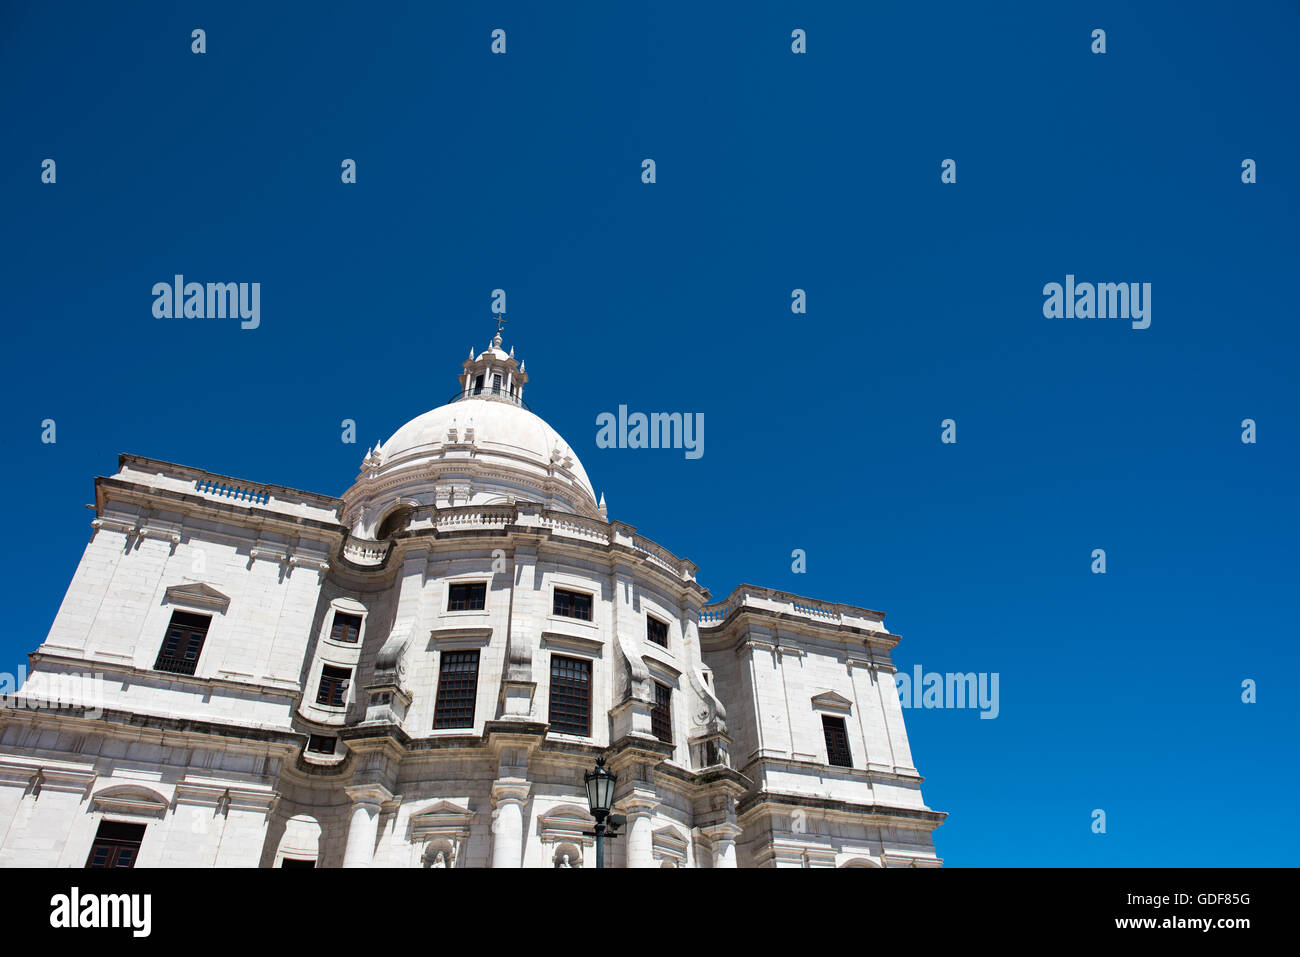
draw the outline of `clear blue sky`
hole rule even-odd
[[[509,294],[507,337],[534,377],[527,400],[573,444],[614,516],[696,563],[717,598],[745,581],[886,611],[902,669],[1000,673],[1001,713],[908,711],[908,728],[929,805],[951,813],[935,840],[949,865],[1294,865],[1296,834],[1297,451],[1297,10],[1290,4],[345,4],[8,4],[0,11],[0,258],[4,287],[4,519],[11,535],[0,568],[10,586],[0,668],[11,673],[44,638],[88,537],[93,484],[125,451],[334,495],[349,487],[366,446],[452,394],[463,356],[491,339],[490,290]],[[155,320],[150,288],[179,272],[194,280],[262,282],[261,328],[242,332],[232,320]],[[1043,318],[1043,286],[1070,273],[1082,280],[1152,282],[1152,324]],[[705,454],[596,448],[595,416],[618,408],[705,413]],[[807,289],[808,315],[790,313],[791,289]],[[359,423],[359,446],[339,441],[343,418]],[[940,444],[940,420],[958,421],[958,444]],[[495,27],[507,29],[507,55],[488,53]],[[942,159],[958,161],[958,183],[940,184]],[[342,159],[357,160],[358,184],[340,183]],[[790,53],[793,28],[807,30],[808,54]],[[1106,549],[1108,574],[1090,573],[1092,549]],[[1245,678],[1259,681],[1258,704],[1240,703]],[[1239,441],[1245,417],[1258,421],[1258,444]],[[207,30],[207,54],[189,52],[194,27]],[[39,182],[44,158],[57,160],[57,184]],[[1258,184],[1240,182],[1245,157],[1257,160]],[[1092,809],[1107,811],[1107,834],[1090,832]],[[57,421],[57,443],[41,444],[41,420]],[[1107,54],[1089,52],[1096,27],[1107,30]],[[791,573],[794,548],[807,550],[807,574]],[[645,157],[657,161],[657,183],[640,180]]]

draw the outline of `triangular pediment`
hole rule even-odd
[[[418,840],[426,840],[433,837],[460,838],[467,837],[474,814],[468,807],[446,800],[440,800],[411,815],[410,824],[413,836]]]
[[[835,692],[828,690],[812,697],[811,701],[814,708],[837,711],[849,711],[852,705],[851,701]]]
[[[184,584],[171,586],[165,590],[165,601],[224,613],[229,605],[230,598],[209,584],[202,582],[190,582]]]

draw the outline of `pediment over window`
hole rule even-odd
[[[474,814],[468,807],[446,800],[441,800],[413,814],[410,819],[412,837],[418,841],[440,838],[463,840],[468,837],[471,824]]]
[[[231,598],[212,586],[202,582],[191,582],[180,585],[174,585],[166,589],[164,601],[215,612],[226,613]]]
[[[661,861],[668,860],[679,866],[684,866],[686,861],[687,839],[682,833],[672,826],[665,826],[654,831],[652,835],[652,852],[655,859]]]
[[[584,833],[592,830],[593,820],[586,808],[573,804],[565,804],[553,808],[538,817],[538,833],[542,843],[554,843],[565,841],[577,844],[591,844],[591,839]]]
[[[814,709],[842,712],[850,712],[853,702],[833,691],[828,690],[812,697],[811,702]]]
[[[110,813],[162,817],[170,806],[168,800],[157,792],[147,787],[134,785],[121,785],[107,788],[95,794],[91,801],[93,808],[98,811]]]

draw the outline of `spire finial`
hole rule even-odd
[[[497,337],[498,341],[501,337],[501,326],[507,323],[504,312],[495,315],[495,320],[498,324]]]

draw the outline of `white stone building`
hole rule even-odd
[[[31,656],[28,682],[0,714],[0,866],[594,866],[582,777],[602,753],[618,777],[615,808],[628,822],[606,849],[608,866],[939,866],[931,835],[944,817],[924,805],[894,681],[893,636],[878,612],[742,585],[717,604],[697,581],[695,566],[608,516],[571,447],[522,403],[527,374],[497,336],[488,350],[464,362],[457,398],[412,420],[365,457],[357,480],[339,499],[125,454],[115,475],[98,478],[92,536],[46,640]]]

